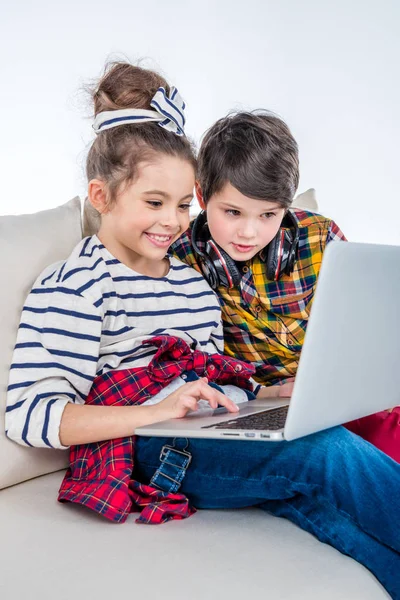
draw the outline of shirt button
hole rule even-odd
[[[258,305],[255,307],[255,311],[258,313],[261,312],[262,308],[260,305]]]
[[[249,271],[249,267],[247,266],[243,266],[242,271],[243,273],[247,273]]]
[[[213,371],[215,370],[215,366],[214,365],[210,365],[208,368],[209,371]]]
[[[242,366],[240,364],[236,364],[238,365],[235,365],[234,370],[237,372],[241,372],[242,370]]]

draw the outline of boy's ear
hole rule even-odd
[[[200,185],[200,184],[196,179],[195,186],[195,190],[197,199],[202,210],[206,210],[206,206],[204,202],[202,191]]]
[[[93,207],[101,214],[105,214],[108,210],[108,204],[106,187],[104,181],[98,179],[94,179],[89,181],[88,188],[88,198]]]

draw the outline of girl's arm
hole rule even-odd
[[[60,426],[60,443],[65,447],[73,445],[104,441],[133,435],[136,428],[162,420],[161,418],[157,418],[157,405],[141,406],[100,406],[67,404],[62,415]]]
[[[207,351],[211,353],[215,353],[224,354],[224,336],[223,331],[222,316],[219,312],[219,318],[217,323],[212,330],[210,337],[209,343],[207,347]]]
[[[102,327],[102,313],[90,301],[63,283],[47,282],[39,277],[26,301],[23,309],[10,371],[6,413],[6,431],[9,438],[23,445],[39,447],[65,448],[64,444],[60,441],[60,425],[64,410],[69,403],[79,410],[79,405],[84,403],[95,377],[99,356]]]
[[[157,405],[142,406],[114,407],[83,405],[96,375],[99,358],[103,318],[101,312],[90,301],[73,290],[62,286],[54,287],[36,283],[28,297],[23,310],[10,372],[6,414],[6,430],[9,438],[23,445],[64,449],[71,445],[107,440],[132,435],[137,427],[166,419],[183,417],[192,407],[196,408],[198,399],[202,398],[209,401],[212,406],[223,405],[233,412],[237,408],[227,397],[212,388],[203,380],[186,384]]]
[[[223,405],[230,412],[238,412],[238,407],[228,397],[217,390],[209,386],[206,377],[184,385],[156,405],[141,406],[109,407],[85,405],[79,406],[70,404],[66,406],[61,420],[60,435],[61,441],[65,446],[95,442],[123,437],[131,436],[138,427],[174,418],[182,418],[191,410],[197,410],[199,400],[207,400],[213,409]]]

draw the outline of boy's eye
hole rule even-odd
[[[149,200],[145,202],[153,207],[158,208],[161,206],[162,206],[162,202],[158,200]]]
[[[226,214],[233,215],[231,216],[236,216],[240,215],[240,211],[233,209],[228,209],[227,211],[226,209]]]
[[[265,213],[262,216],[268,219],[272,218],[277,215],[274,214],[276,213],[269,212]]]

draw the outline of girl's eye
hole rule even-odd
[[[276,216],[275,213],[267,212],[269,213],[263,213],[265,214],[261,215],[267,219],[270,219]]]
[[[162,206],[162,202],[160,201],[153,201],[150,200],[146,201],[147,204],[155,208],[160,208],[158,207]]]
[[[189,210],[191,206],[191,203],[184,203],[186,204],[182,204],[178,207],[182,210],[185,211],[185,212]]]
[[[240,211],[233,209],[228,209],[227,211],[226,209],[226,214],[228,214],[234,216],[238,216],[240,215]]]

